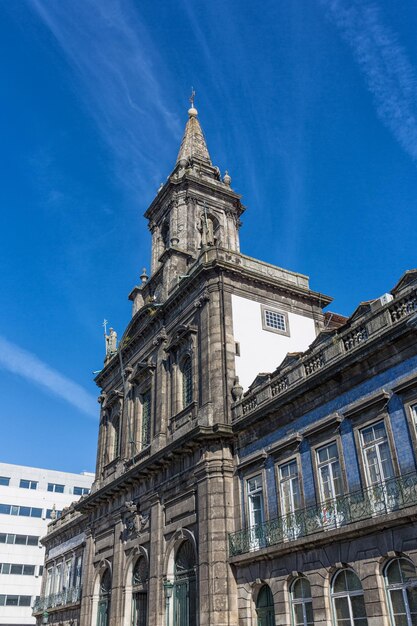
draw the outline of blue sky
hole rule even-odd
[[[92,371],[102,368],[104,347],[101,323],[105,316],[121,334],[131,315],[127,295],[149,261],[150,239],[142,214],[173,167],[183,131],[191,84],[197,92],[196,104],[214,164],[232,175],[232,187],[242,195],[246,208],[240,246],[244,253],[310,275],[312,288],[335,297],[330,309],[349,315],[359,302],[389,291],[405,270],[417,266],[414,244],[417,238],[417,6],[412,0],[368,2],[364,0],[263,1],[262,6],[252,1],[25,0],[0,3],[2,185],[0,189],[2,242],[0,256],[2,271],[0,345],[1,461],[76,471],[94,469],[99,406]]]

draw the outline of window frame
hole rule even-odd
[[[281,309],[277,309],[274,305],[261,304],[261,312],[262,330],[275,333],[284,336],[290,337],[291,335],[289,321],[289,317],[288,312]],[[266,317],[267,312],[268,312],[282,316],[283,320],[284,320],[285,330],[277,328],[272,327],[267,324]]]
[[[396,591],[400,590],[401,592],[406,612],[406,617],[408,626],[413,626],[412,617],[410,610],[410,607],[407,594],[407,588],[412,587],[417,590],[417,576],[416,567],[411,559],[402,556],[398,556],[391,559],[384,565],[383,572],[384,586],[386,595],[390,618],[393,625],[394,626],[396,625],[394,614],[393,605],[391,597],[391,591]],[[412,565],[416,574],[416,581],[414,585],[408,585],[405,583],[389,584],[387,577],[387,569],[396,561],[406,561]]]
[[[191,406],[194,401],[195,390],[194,389],[194,366],[192,356],[188,351],[182,356],[179,364],[181,401],[181,409],[183,410]],[[185,371],[185,365],[189,363],[188,371]],[[189,398],[187,395],[188,392]]]
[[[348,493],[345,468],[343,453],[340,436],[334,436],[323,441],[318,442],[311,448],[312,456],[312,461],[317,498],[317,502],[322,506],[326,501],[322,495],[322,491],[320,469],[324,464],[319,462],[318,454],[320,450],[329,446],[334,443],[337,449],[341,480],[342,492],[339,496],[335,496],[335,498],[342,497]]]
[[[57,493],[65,493],[65,484],[53,483],[49,482],[47,485],[47,490],[48,492]]]
[[[10,486],[10,482],[11,478],[6,476],[0,476],[0,486]]]
[[[37,490],[39,481],[37,481],[29,479],[20,479],[19,484],[19,488],[27,489],[32,490]],[[22,485],[22,483],[27,483],[27,487],[26,485]]]
[[[305,605],[307,602],[311,603],[311,607],[313,618],[313,626],[314,626],[314,616],[313,601],[311,593],[311,584],[307,577],[300,574],[292,580],[290,584],[288,589],[290,602],[291,622],[292,626],[300,626],[296,624],[296,618],[295,614],[294,605],[302,605],[303,609],[303,626],[309,626],[310,622],[307,621],[307,618]],[[310,596],[307,598],[294,598],[293,591],[295,584],[300,580],[305,580],[309,584],[310,590]]]
[[[357,573],[351,567],[343,567],[334,572],[330,585],[330,594],[332,617],[333,626],[338,626],[338,622],[335,603],[335,599],[343,597],[347,598],[349,613],[349,624],[344,624],[344,626],[355,626],[355,617],[353,614],[351,598],[353,596],[362,596],[364,600],[365,612],[365,617],[360,619],[366,619],[367,624],[368,626],[368,617],[366,613],[366,607],[362,582]],[[338,576],[344,571],[351,571],[357,578],[361,585],[361,590],[351,591],[347,590],[334,593],[334,584]]]

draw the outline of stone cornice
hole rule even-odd
[[[116,493],[127,489],[141,476],[146,476],[153,471],[159,471],[163,466],[172,462],[171,458],[174,453],[180,454],[187,453],[193,448],[197,449],[203,441],[232,440],[233,435],[231,427],[225,424],[219,424],[212,427],[204,426],[197,426],[169,444],[148,458],[142,459],[137,463],[130,466],[126,463],[127,469],[123,474],[101,488],[85,497],[82,501],[75,503],[74,506],[77,511],[85,512],[95,507],[100,503],[111,497]]]

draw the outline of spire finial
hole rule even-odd
[[[195,107],[194,106],[194,101],[196,93],[193,87],[191,87],[191,95],[189,99],[189,101],[191,105],[190,109],[188,111],[188,115],[191,117],[196,117],[198,113]]]

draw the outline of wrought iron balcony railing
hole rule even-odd
[[[49,609],[63,606],[79,602],[81,598],[81,586],[67,589],[57,593],[38,598],[35,602],[33,608],[33,613],[39,613]]]
[[[346,494],[318,505],[298,510],[292,513],[234,533],[229,534],[229,553],[231,557],[278,545],[332,529],[341,527],[409,507],[417,504],[417,474],[413,473],[391,479],[363,490]]]

